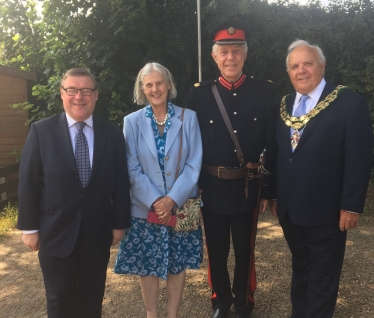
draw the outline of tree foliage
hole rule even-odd
[[[120,124],[123,116],[138,107],[132,103],[132,91],[136,74],[146,62],[156,61],[168,67],[174,75],[178,91],[176,103],[183,106],[190,86],[198,80],[196,0],[70,0],[64,1],[0,0],[0,28],[4,29],[0,37],[0,63],[37,73],[39,82],[33,87],[34,101],[26,106],[31,110],[31,120],[42,118],[61,111],[61,101],[59,97],[59,80],[67,69],[79,66],[89,67],[98,78],[99,86],[99,98],[95,112],[100,116]],[[271,79],[275,83],[279,98],[292,90],[285,69],[285,58],[288,45],[297,38],[304,39],[321,46],[327,58],[326,79],[337,84],[344,84],[366,96],[373,110],[374,103],[374,3],[369,0],[333,0],[326,8],[317,0],[311,0],[306,7],[283,0],[274,3],[258,0],[202,0],[202,61],[203,79],[213,78],[218,75],[216,66],[210,55],[212,42],[208,37],[209,30],[217,23],[227,18],[238,18],[246,20],[249,26],[248,43],[249,49],[245,70],[247,74]],[[37,10],[37,3],[42,4],[42,10]]]

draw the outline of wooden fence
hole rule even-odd
[[[7,166],[0,167],[0,213],[8,203],[9,201],[13,201],[18,199],[18,195],[17,191],[18,185],[18,175],[19,163]]]

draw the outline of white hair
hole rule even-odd
[[[286,59],[286,68],[288,72],[289,68],[289,66],[288,68],[290,54],[297,48],[303,46],[309,47],[317,52],[319,61],[321,64],[325,64],[326,60],[324,55],[320,47],[316,45],[312,45],[308,42],[304,40],[297,39],[289,45],[288,49],[288,53]]]
[[[218,46],[221,45],[230,45],[228,44],[219,44],[215,43],[212,47],[212,51],[216,56],[218,53]],[[243,43],[245,44],[237,44],[243,47],[246,54],[248,50],[248,47],[246,42]],[[232,45],[236,45],[234,42]]]
[[[139,72],[136,79],[134,87],[133,96],[133,101],[139,105],[144,105],[148,104],[147,98],[143,90],[143,79],[147,76],[153,72],[159,72],[163,77],[165,81],[170,87],[168,91],[168,100],[175,98],[177,95],[177,91],[173,79],[171,72],[165,67],[160,64],[155,62],[151,62],[146,64]]]

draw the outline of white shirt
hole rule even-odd
[[[325,87],[326,83],[325,79],[323,78],[318,86],[311,92],[307,94],[309,97],[306,101],[306,114],[316,106]],[[292,115],[294,115],[296,109],[299,105],[301,96],[304,95],[297,92],[296,91],[296,95],[293,107]]]
[[[86,124],[83,130],[84,133],[86,137],[88,143],[90,160],[91,168],[92,166],[94,142],[93,123],[93,121],[92,114],[88,119],[84,121]],[[75,138],[77,131],[77,126],[75,125],[77,121],[73,119],[66,113],[65,112],[66,115],[68,126],[71,141],[74,154],[75,156]],[[38,232],[38,230],[30,230],[26,231],[23,231],[24,234],[30,234]]]

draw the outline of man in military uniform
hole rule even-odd
[[[273,84],[268,81],[247,76],[242,71],[248,49],[245,40],[245,24],[233,20],[221,23],[212,29],[211,36],[214,42],[211,54],[221,73],[217,79],[198,83],[190,91],[187,107],[197,112],[203,143],[203,165],[199,182],[204,206],[202,207],[209,261],[208,278],[212,291],[213,318],[227,317],[230,307],[234,303],[237,318],[249,317],[254,307],[253,295],[256,285],[254,263],[254,244],[257,227],[257,211],[266,209],[268,201],[264,199],[259,202],[259,178],[252,178],[258,170],[273,172],[275,165],[275,108]],[[230,247],[230,232],[235,254],[235,269],[232,290],[227,267],[227,263]],[[211,88],[217,89],[232,126],[232,138]],[[265,147],[267,155],[265,166],[260,166],[259,159]],[[261,197],[268,199],[272,196],[271,191],[263,191]],[[236,136],[241,150],[233,142]],[[270,185],[263,190],[271,189]]]

